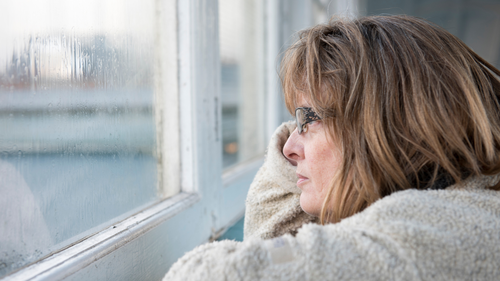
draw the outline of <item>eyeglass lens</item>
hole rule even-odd
[[[296,124],[298,129],[298,133],[301,134],[303,130],[304,123],[305,117],[305,113],[303,108],[297,108],[295,114],[296,120]]]

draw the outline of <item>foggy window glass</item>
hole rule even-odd
[[[219,5],[219,25],[221,68],[222,133],[223,147],[223,168],[248,160],[263,153],[264,149],[264,118],[263,47],[264,42],[262,9],[260,1],[254,0],[220,0]]]
[[[116,0],[17,0],[0,2],[0,221],[0,277],[80,239],[159,200],[157,189],[156,133],[154,116],[155,38],[155,9],[153,0],[120,1]]]

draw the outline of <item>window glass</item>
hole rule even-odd
[[[119,219],[159,200],[157,185],[156,135],[154,111],[155,78],[155,8],[153,0],[133,0],[124,2],[117,0],[18,0],[0,2],[0,190],[0,277],[78,240]]]
[[[262,154],[264,150],[264,121],[263,44],[263,22],[261,1],[253,0],[220,0],[219,5],[219,24],[221,71],[222,132],[223,158],[223,167],[226,168],[230,166]]]

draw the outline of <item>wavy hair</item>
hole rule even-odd
[[[332,181],[322,207],[321,222],[335,222],[361,211],[380,198],[400,190],[442,188],[472,176],[496,174],[500,172],[500,108],[498,96],[500,89],[499,71],[474,52],[459,39],[445,30],[425,20],[408,16],[374,16],[355,19],[332,18],[328,24],[315,26],[299,33],[299,39],[284,54],[281,65],[280,73],[287,109],[293,114],[299,97],[303,95],[323,120],[329,139],[341,148],[342,158],[341,163]],[[499,190],[500,183],[489,188]]]

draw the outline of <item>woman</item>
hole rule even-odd
[[[413,280],[494,279],[500,276],[500,175],[500,105],[497,97],[500,92],[499,71],[446,31],[426,21],[406,16],[379,16],[352,20],[334,19],[327,25],[319,25],[300,33],[300,38],[286,53],[282,62],[281,74],[287,108],[295,115],[297,128],[291,122],[282,125],[272,138],[265,163],[257,175],[248,194],[245,227],[245,241],[241,243],[226,241],[200,246],[180,259],[166,276],[165,280],[323,280],[327,279],[344,280]]]

